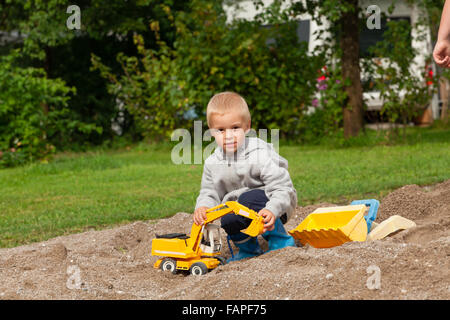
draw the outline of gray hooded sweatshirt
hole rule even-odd
[[[275,151],[272,144],[256,137],[245,137],[244,141],[233,155],[227,155],[219,145],[215,150],[205,161],[202,176],[200,193],[197,199],[195,209],[204,206],[210,208],[229,201],[236,201],[241,194],[252,189],[263,189],[269,200],[265,207],[274,214],[276,218],[280,218],[285,212],[288,220],[291,216],[297,204],[297,194],[290,177],[288,170],[288,161]]]

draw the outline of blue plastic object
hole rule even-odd
[[[263,253],[262,249],[260,247],[256,237],[249,237],[242,239],[242,235],[247,236],[239,232],[239,234],[229,235],[227,237],[227,241],[232,257],[227,260],[227,262],[237,261],[246,258],[257,256]],[[233,242],[239,249],[238,253],[234,254],[229,240],[232,240]],[[241,243],[242,240],[247,240]]]
[[[372,222],[376,219],[377,213],[379,206],[379,201],[375,199],[366,199],[364,200],[355,200],[351,202],[351,205],[358,205],[363,204],[369,207],[369,209],[368,213],[364,216],[365,220],[366,220],[368,233],[369,233],[371,228]]]
[[[280,249],[289,246],[295,246],[295,241],[293,237],[287,233],[280,219],[280,218],[276,219],[274,229],[271,231],[267,231],[261,235],[268,243],[268,251]]]

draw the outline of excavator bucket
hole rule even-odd
[[[264,218],[255,211],[251,209],[246,207],[239,203],[234,201],[226,202],[226,205],[233,209],[234,213],[251,219],[251,223],[245,230],[241,230],[241,232],[246,234],[252,237],[255,237],[263,233],[264,225]]]
[[[349,241],[365,241],[367,237],[367,224],[364,215],[367,207],[363,204],[358,205],[340,206],[336,207],[318,208],[304,219],[297,227],[289,232],[291,236],[300,241],[303,245],[308,244],[316,248],[327,248],[337,246]]]
[[[263,233],[264,223],[264,221],[262,217],[260,218],[262,219],[256,219],[252,220],[251,224],[244,230],[241,230],[241,232],[246,234],[252,237],[255,237]]]

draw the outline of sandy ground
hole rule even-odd
[[[155,221],[137,222],[119,227],[100,231],[92,231],[55,238],[47,241],[9,249],[0,249],[0,299],[258,299],[450,299],[450,179],[439,184],[422,188],[416,185],[408,185],[396,190],[382,199],[376,222],[380,222],[392,215],[397,214],[415,221],[418,227],[396,233],[386,239],[370,242],[353,242],[329,249],[316,249],[309,246],[290,247],[267,253],[258,257],[227,264],[199,277],[183,274],[172,274],[152,268],[157,258],[150,255],[151,241],[157,233],[189,232],[192,224],[192,214],[178,213],[170,218]],[[312,206],[298,207],[294,216],[286,225],[287,230],[295,228],[314,208],[333,205],[326,202]],[[230,256],[223,232],[224,244],[223,255]],[[265,241],[259,236],[262,247],[267,248]],[[380,281],[377,287],[376,276]]]

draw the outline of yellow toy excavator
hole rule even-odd
[[[264,219],[259,214],[235,201],[229,201],[223,204],[210,208],[206,211],[207,220],[201,225],[193,224],[191,230],[190,237],[185,234],[177,233],[162,235],[156,235],[156,238],[152,240],[152,255],[165,257],[157,260],[153,267],[174,273],[180,270],[185,270],[194,275],[202,275],[222,264],[225,264],[225,259],[220,254],[222,243],[220,235],[220,226],[210,223],[227,214],[232,213],[251,219],[250,225],[242,232],[252,237],[256,237],[263,232],[264,224]]]

